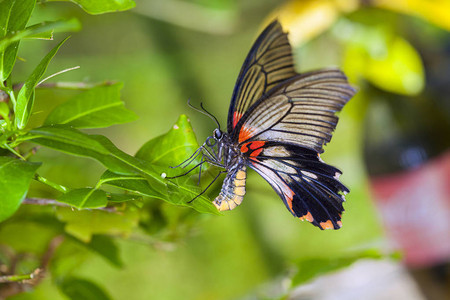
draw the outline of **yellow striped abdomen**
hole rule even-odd
[[[219,211],[229,210],[233,209],[242,203],[246,190],[245,191],[246,177],[246,165],[241,165],[233,172],[229,172],[224,180],[223,185],[221,191],[219,195],[213,202]]]

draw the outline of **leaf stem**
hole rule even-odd
[[[69,189],[66,187],[53,182],[43,177],[36,173],[34,179],[55,189],[63,193],[66,193]]]

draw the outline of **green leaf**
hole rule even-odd
[[[42,60],[27,80],[24,85],[21,89],[18,95],[15,110],[15,123],[18,129],[23,129],[26,125],[30,116],[34,101],[34,90],[39,81],[42,77],[46,70],[48,65],[58,50],[61,46],[68,38],[67,38],[62,41],[49,52]]]
[[[127,10],[135,7],[134,1],[130,0],[98,0],[94,1],[90,0],[49,0],[52,1],[69,1],[77,4],[85,11],[90,14],[101,14],[110,12],[114,12]]]
[[[85,300],[111,300],[110,296],[100,287],[96,284],[92,282],[85,279],[82,279],[71,277],[65,278],[62,282],[58,282],[58,286],[62,293],[66,295],[69,299],[76,300],[82,299]]]
[[[36,171],[39,167],[41,163],[31,163],[9,157],[2,156],[0,159],[0,221],[7,219],[9,217],[19,208],[20,204],[26,195],[32,178]]]
[[[91,250],[99,254],[109,262],[117,267],[123,267],[123,262],[120,257],[120,251],[118,247],[112,238],[104,235],[94,235],[89,243],[84,245]]]
[[[144,159],[152,163],[167,167],[177,165],[193,154],[195,150],[199,147],[196,137],[189,120],[186,115],[181,115],[177,121],[169,131],[165,134],[155,138],[149,141],[142,146],[136,154],[136,157]]]
[[[297,263],[298,271],[294,276],[292,280],[292,285],[295,286],[301,284],[310,280],[320,275],[336,270],[347,267],[352,264],[356,261],[363,258],[370,259],[379,259],[383,257],[379,250],[372,249],[370,250],[366,250],[350,254],[340,257],[313,258],[309,259],[305,259]]]
[[[107,200],[111,202],[119,203],[137,200],[141,200],[142,198],[141,196],[130,194],[122,194],[112,193],[108,193],[107,196]]]
[[[30,26],[23,30],[13,32],[7,36],[0,40],[0,49],[3,49],[16,42],[26,38],[47,38],[55,32],[77,31],[81,29],[81,23],[75,18],[71,18],[73,19],[65,20],[48,22],[44,22]]]
[[[82,188],[80,189],[75,189],[68,192],[60,196],[57,200],[60,202],[66,203],[79,209],[88,208],[96,208],[105,207],[107,204],[106,192],[99,190],[88,188]]]
[[[187,116],[181,115],[174,126],[165,134],[155,138],[146,143],[137,153],[136,157],[144,159],[159,166],[154,166],[154,169],[160,174],[165,173],[171,176],[176,175],[185,170],[181,169],[172,169],[168,167],[177,165],[193,154],[199,146],[196,138]],[[206,196],[202,195],[190,203],[189,202],[201,192],[202,188],[196,186],[190,176],[185,176],[180,178],[167,180],[167,188],[164,200],[173,204],[189,206],[200,212],[205,212],[218,214],[217,210]],[[196,158],[194,164],[200,162]]]
[[[74,155],[88,157],[95,159],[114,172],[121,174],[132,174],[141,173],[157,179],[162,185],[162,178],[145,162],[129,155],[120,150],[111,143],[106,137],[98,135],[89,135],[75,129],[61,125],[55,125],[53,126],[46,126],[30,130],[27,134],[19,138],[18,141],[30,140],[38,144]]]
[[[22,38],[31,39],[38,39],[53,40],[53,34],[57,32],[62,32],[77,31],[81,30],[81,23],[76,18],[72,18],[68,20],[50,21],[44,22],[27,27],[26,29],[19,33]]]
[[[4,39],[8,35],[12,34],[25,28],[33,10],[36,0],[3,0],[0,4],[0,40]],[[0,43],[0,81],[4,81],[9,77],[15,62],[19,45],[19,40],[8,44],[2,45]]]
[[[139,212],[134,210],[129,209],[120,213],[113,213],[101,210],[86,210],[74,211],[69,208],[58,208],[56,213],[59,220],[65,223],[64,230],[71,235],[86,243],[90,242],[92,235],[98,234],[119,235],[124,237],[128,236],[137,225],[139,221]]]
[[[129,175],[117,174],[108,170],[104,172],[100,179],[100,184],[106,184],[117,187],[121,189],[135,193],[139,195],[146,196],[154,198],[163,199],[165,198],[162,192],[152,187],[147,180],[143,177],[137,174],[133,175]]]
[[[122,82],[107,86],[98,86],[84,92],[57,107],[50,113],[45,122],[46,125],[55,124],[65,124],[77,128],[96,128],[107,127],[116,124],[124,123],[136,120],[137,116],[131,111],[126,109],[123,103],[120,99],[120,91],[122,87]]]

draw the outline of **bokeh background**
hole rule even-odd
[[[202,102],[225,126],[230,97],[243,60],[259,32],[275,17],[289,30],[298,72],[333,66],[342,68],[359,92],[343,110],[332,142],[326,148],[322,159],[344,171],[341,179],[350,189],[343,217],[343,228],[337,231],[322,231],[291,216],[270,186],[255,173],[250,171],[245,200],[240,207],[221,216],[203,215],[192,210],[146,199],[139,220],[124,237],[112,234],[120,252],[117,265],[85,248],[74,239],[66,239],[56,252],[51,264],[53,276],[66,273],[95,282],[114,299],[332,299],[386,299],[395,295],[416,299],[443,299],[448,291],[450,250],[449,191],[450,49],[450,3],[446,1],[360,1],[346,0],[294,1],[148,0],[136,2],[136,7],[129,11],[91,16],[72,3],[49,2],[37,5],[30,23],[75,17],[81,20],[82,30],[73,34],[50,64],[48,74],[76,66],[80,69],[60,75],[55,81],[97,82],[115,80],[123,82],[122,98],[128,108],[137,113],[140,120],[102,130],[93,130],[107,136],[121,149],[133,155],[147,141],[168,131],[181,114],[188,114],[200,144],[216,127],[211,120],[189,108],[186,103],[188,98],[195,104]],[[35,159],[52,161],[39,170],[48,178],[70,187],[94,186],[104,168],[84,158],[74,158],[48,149],[37,153]],[[44,250],[54,232],[31,217],[16,224],[13,218],[0,227],[0,242],[19,252],[30,253],[30,262],[21,266],[25,271]],[[405,193],[398,205],[381,205],[386,197],[381,180],[395,181],[398,176],[420,171],[430,165],[445,166],[433,172],[428,182],[417,181],[423,202]],[[26,41],[21,44],[19,56],[25,59],[15,66],[15,82],[22,82],[50,48],[68,34],[57,34],[54,42]],[[33,122],[40,123],[52,108],[73,96],[77,91],[42,89],[38,92]],[[10,299],[67,299],[54,284],[55,277],[48,276],[36,287]],[[422,240],[421,253],[433,253],[406,261],[407,253],[410,249],[398,235],[398,230],[416,224],[418,228],[407,233],[412,241]],[[38,183],[33,183],[30,196],[52,198],[54,193]],[[27,208],[17,215],[39,215],[40,208]],[[334,269],[333,277],[315,277]],[[430,231],[439,233],[428,240],[423,237]],[[404,214],[404,203],[415,213]],[[408,183],[395,183],[393,188],[402,185],[408,192]],[[405,222],[390,222],[386,215]],[[429,182],[442,184],[429,186]]]

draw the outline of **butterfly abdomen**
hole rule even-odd
[[[223,183],[221,191],[219,195],[213,202],[219,211],[229,210],[233,209],[242,203],[243,199],[246,192],[245,188],[246,180],[246,165],[238,165],[235,169],[228,172],[226,177]]]

